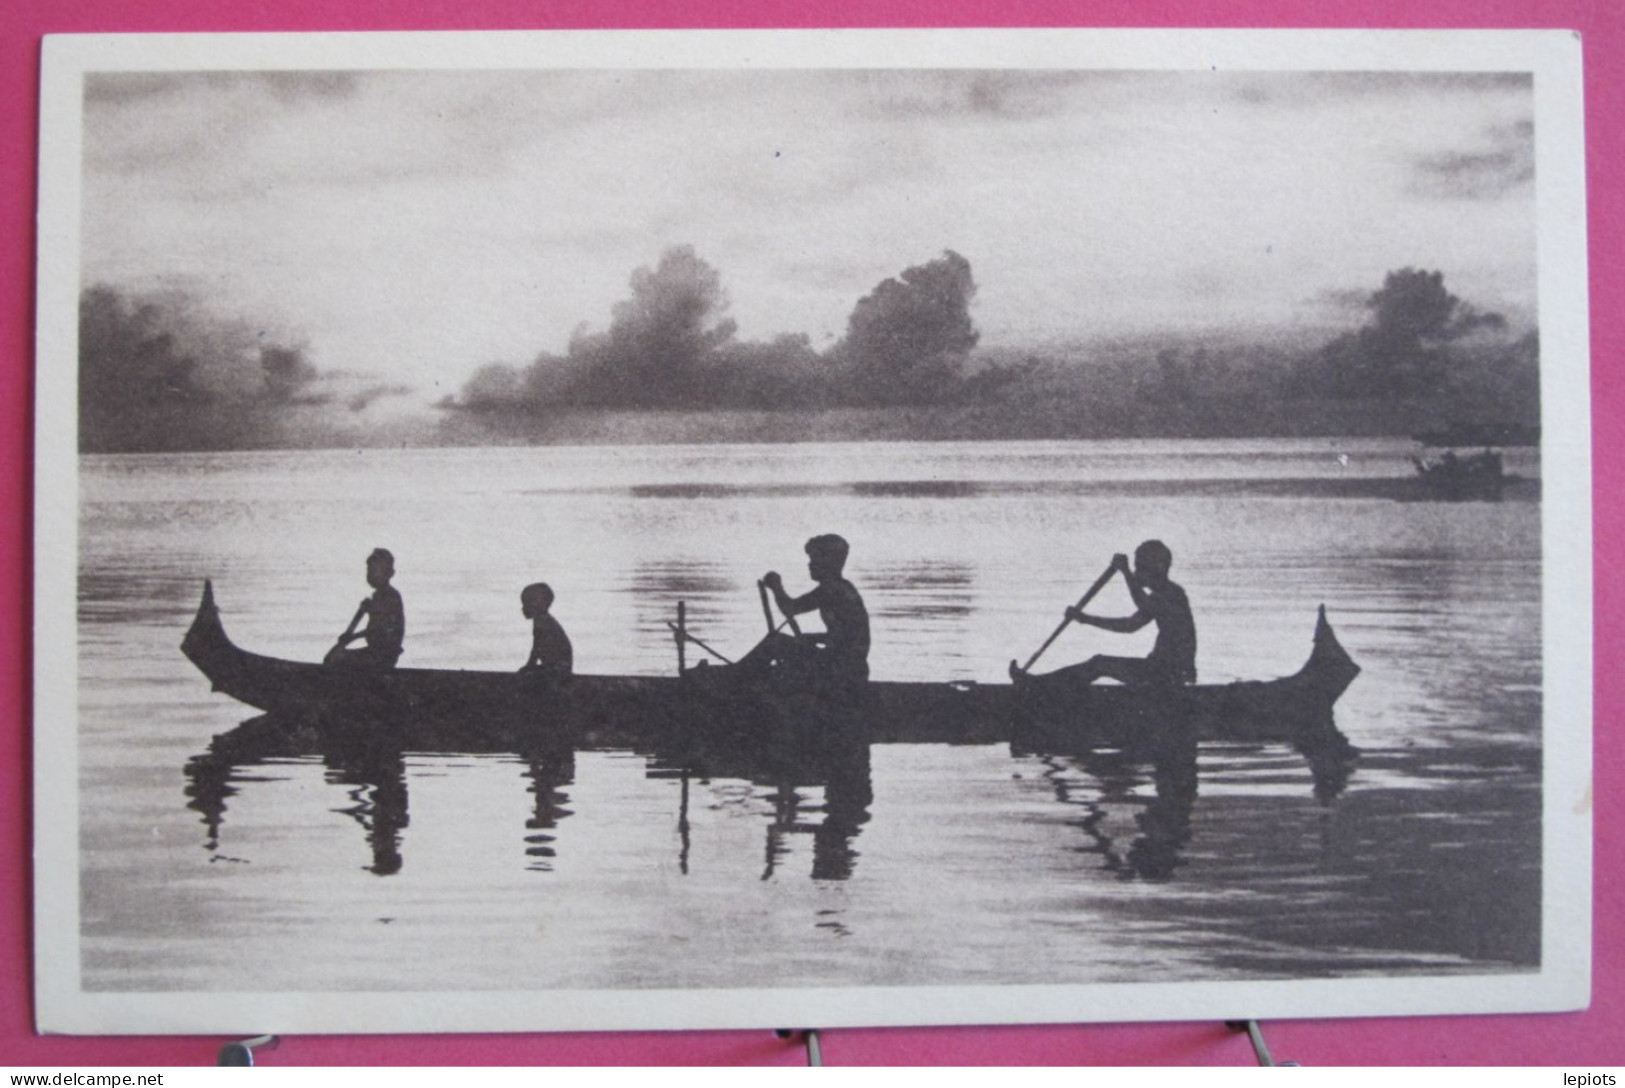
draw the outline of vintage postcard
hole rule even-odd
[[[532,1031],[1315,1017],[1578,1009],[1588,1002],[1590,959],[1590,470],[1580,42],[1565,32],[1102,32],[1073,30],[54,37],[44,42],[38,352],[36,788],[39,1028],[81,1033]]]

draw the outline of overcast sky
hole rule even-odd
[[[97,75],[86,81],[83,280],[138,290],[183,290],[223,316],[246,318],[306,345],[315,365],[414,384],[426,401],[456,390],[477,366],[562,349],[578,324],[605,328],[634,268],[655,263],[665,247],[687,243],[719,270],[743,338],[802,332],[823,348],[840,335],[853,304],[883,279],[951,248],[969,258],[981,289],[972,312],[989,346],[1162,330],[1359,321],[1350,304],[1404,265],[1443,270],[1448,288],[1475,305],[1527,320],[1535,307],[1532,98],[1528,77],[1199,73],[558,71]]]

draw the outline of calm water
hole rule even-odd
[[[1151,981],[1530,969],[1540,962],[1540,507],[1528,488],[1499,503],[1396,502],[1389,483],[1410,473],[1403,443],[1319,441],[925,444],[314,452],[82,458],[80,570],[83,966],[89,990],[338,989],[349,990]],[[1153,535],[1167,541],[1197,614],[1204,682],[1292,673],[1306,657],[1318,603],[1365,671],[1339,703],[1336,723],[1360,753],[1348,782],[1317,782],[1305,757],[1284,746],[1204,746],[1191,765],[985,746],[878,745],[826,786],[707,776],[627,751],[582,751],[550,759],[415,752],[384,768],[291,757],[237,766],[196,759],[252,711],[210,691],[177,648],[207,575],[238,644],[281,657],[319,659],[366,592],[362,560],[376,544],[393,549],[408,614],[407,665],[514,669],[529,648],[517,592],[527,581],[550,581],[581,672],[668,674],[676,661],[665,623],[684,599],[693,629],[725,651],[749,647],[763,623],[753,583],[768,568],[805,587],[804,538],[839,531],[854,544],[848,573],[870,603],[877,679],[997,681],[1010,657],[1027,657],[1113,554]],[[1145,651],[1150,639],[1072,629],[1045,657],[1054,666],[1100,650]],[[1100,605],[1128,612],[1126,593],[1114,585]]]

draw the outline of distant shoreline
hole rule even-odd
[[[1276,406],[1201,403],[1144,408],[1133,418],[1086,418],[1062,405],[991,404],[900,408],[647,410],[572,410],[525,418],[478,416],[465,411],[449,411],[440,421],[408,420],[374,429],[335,433],[294,432],[268,442],[136,450],[82,450],[86,453],[193,453],[309,449],[440,448],[504,446],[689,445],[779,445],[824,442],[919,442],[1233,439],[1387,438],[1406,440],[1440,426],[1437,406],[1329,402],[1296,404],[1290,414],[1269,411]],[[1260,427],[1259,415],[1275,417]]]
[[[1417,428],[1389,405],[1382,417],[1372,412],[1366,426],[1350,426],[1367,413],[1327,412],[1259,428],[1255,414],[1179,409],[1164,427],[1143,419],[1111,422],[1075,416],[1054,405],[996,404],[892,408],[754,410],[572,411],[510,424],[503,420],[473,421],[451,418],[436,445],[553,444],[567,445],[788,444],[809,442],[1010,441],[1217,438],[1408,437]],[[1420,414],[1417,423],[1438,417]]]

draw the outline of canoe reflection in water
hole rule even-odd
[[[693,731],[632,749],[644,758],[646,778],[679,780],[677,868],[688,874],[692,831],[688,811],[694,788],[731,780],[770,790],[761,880],[777,876],[796,836],[809,836],[812,844],[811,880],[840,881],[853,877],[861,853],[856,843],[872,816],[871,744],[861,734],[826,719],[817,735],[767,719],[756,723],[756,743],[745,743],[730,729],[723,744],[712,731]],[[1198,797],[1198,742],[1187,732],[1151,729],[1145,743],[1110,748],[1058,745],[1052,735],[1017,735],[1007,743],[1013,759],[1039,761],[1059,803],[1080,808],[1084,814],[1073,822],[1088,840],[1078,850],[1102,858],[1102,866],[1122,879],[1168,880],[1174,877],[1193,834],[1193,813]],[[278,715],[264,715],[220,736],[186,766],[188,806],[202,815],[207,834],[204,846],[223,861],[221,847],[228,802],[251,783],[272,781],[264,769],[281,761],[321,759],[327,783],[347,788],[350,804],[338,810],[360,824],[372,856],[368,871],[385,877],[402,871],[404,834],[409,825],[406,751],[382,740],[388,732],[373,731],[367,744]],[[519,752],[466,752],[515,756],[532,800],[523,835],[527,869],[552,871],[560,825],[573,814],[568,789],[575,781],[577,750],[563,738]],[[1307,762],[1316,799],[1328,805],[1341,795],[1355,766],[1356,752],[1328,713],[1318,727],[1301,731],[1291,745]],[[1131,833],[1113,829],[1123,812],[1133,813]],[[1263,745],[1227,745],[1220,752],[1262,751]]]
[[[771,789],[772,813],[766,833],[765,858],[761,879],[765,881],[777,875],[781,861],[790,853],[791,836],[810,835],[813,849],[811,876],[814,880],[844,880],[852,877],[859,853],[853,843],[869,819],[873,797],[869,743],[839,737],[817,752],[758,753],[755,757],[681,755],[671,751],[651,757],[647,774],[653,778],[678,778],[681,782],[679,817],[680,849],[679,868],[685,875],[689,872],[690,834],[689,808],[693,784],[710,785],[719,780],[740,780]],[[823,802],[819,805],[807,791],[822,786]]]
[[[805,743],[810,733],[797,729],[793,743],[771,722],[762,722],[761,744],[716,743],[714,737],[685,734],[634,749],[645,758],[648,779],[681,779],[677,820],[680,872],[688,873],[691,830],[688,815],[692,784],[735,779],[768,789],[773,808],[766,832],[764,881],[775,875],[791,836],[810,834],[813,846],[812,879],[841,880],[851,877],[858,854],[851,843],[869,819],[872,794],[869,744],[833,727],[820,744]],[[354,819],[362,828],[373,859],[367,870],[385,877],[403,870],[403,834],[408,825],[407,751],[387,740],[389,731],[369,728],[365,742],[349,732],[268,713],[215,738],[208,751],[193,758],[186,767],[188,807],[201,814],[207,833],[204,846],[220,860],[244,861],[220,853],[228,805],[248,784],[273,781],[266,769],[284,761],[321,759],[328,784],[347,788],[350,804],[336,810]],[[532,803],[524,834],[527,869],[551,871],[559,824],[573,814],[567,789],[575,781],[577,752],[566,736],[551,744],[536,744],[516,753],[483,748],[455,753],[461,755],[510,755],[522,765]],[[808,791],[822,786],[822,806],[815,804]]]
[[[219,855],[228,802],[245,784],[272,780],[262,769],[279,761],[319,757],[326,768],[325,779],[329,784],[346,788],[350,804],[335,810],[354,819],[364,831],[373,858],[368,870],[379,875],[392,875],[402,869],[402,835],[409,823],[405,753],[389,746],[334,746],[317,743],[315,732],[265,714],[216,739],[207,752],[193,758],[186,766],[188,807],[201,813],[208,832],[205,848]]]
[[[1020,740],[1012,744],[1012,752],[1037,758],[1059,803],[1080,808],[1084,815],[1071,822],[1088,840],[1077,848],[1081,853],[1100,855],[1102,868],[1125,880],[1169,881],[1183,863],[1182,852],[1193,838],[1193,816],[1199,793],[1198,745],[1192,737],[1171,730],[1155,733],[1153,742],[1121,748],[1076,748],[1069,751],[1038,747],[1024,752]],[[1307,761],[1315,799],[1327,807],[1344,793],[1359,755],[1328,713],[1319,727],[1304,730],[1291,745]],[[1132,838],[1113,828],[1122,812],[1132,813]],[[1249,746],[1232,746],[1237,753],[1257,750]],[[1142,792],[1145,785],[1152,787],[1150,797]]]
[[[352,804],[340,811],[352,818],[364,829],[374,859],[369,870],[379,875],[390,875],[400,871],[403,863],[400,847],[403,832],[409,823],[405,760],[401,752],[328,753],[326,757],[327,779],[332,784],[347,787]]]

